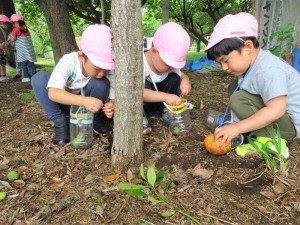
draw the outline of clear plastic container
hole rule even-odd
[[[79,149],[86,149],[90,147],[92,143],[93,139],[93,121],[94,117],[92,112],[83,107],[73,106],[71,106],[70,113],[70,136],[71,142],[74,148]]]
[[[177,106],[170,106],[169,104],[170,109],[167,110],[167,112],[170,122],[169,127],[171,131],[174,135],[183,135],[187,134],[190,130],[191,126],[191,120],[190,113],[189,109],[185,103],[183,103]]]
[[[224,117],[224,114],[221,112],[211,109],[209,109],[208,114],[207,120],[206,124],[208,128],[212,131],[214,131],[216,127],[220,126],[221,124],[221,122],[224,123],[222,122],[230,121],[230,115],[226,115],[223,121],[221,121],[223,119],[220,117]]]

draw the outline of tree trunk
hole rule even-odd
[[[196,47],[197,45],[196,52],[200,52],[201,48],[201,42],[198,38],[196,41]]]
[[[34,0],[39,6],[43,12],[46,18],[48,24],[51,41],[54,57],[54,58],[56,64],[62,56],[68,53],[78,50],[77,43],[76,45],[75,37],[71,25],[67,8],[66,0]]]
[[[103,0],[100,0],[101,10],[101,19],[100,23],[103,24],[105,24],[105,5]]]
[[[168,22],[169,22],[169,9],[170,11],[169,6],[169,0],[163,0],[162,5],[162,24],[164,24]]]
[[[143,90],[143,81],[142,70],[143,66],[142,59],[142,37],[141,6],[141,0],[136,0],[126,1],[112,0],[112,15],[113,50],[114,59],[116,63],[115,73],[116,77],[115,93],[116,97],[115,102],[114,129],[114,139],[111,153],[113,166],[120,169],[125,169],[131,165],[140,163],[143,159],[143,143],[142,126],[143,100],[142,96]]]

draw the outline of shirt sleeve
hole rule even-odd
[[[114,71],[110,71],[110,73],[106,76],[107,78],[110,82],[110,88],[109,95],[109,99],[115,99],[115,76]]]

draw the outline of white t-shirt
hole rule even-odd
[[[73,52],[63,56],[53,70],[48,83],[47,88],[52,87],[68,91],[74,93],[80,93],[81,87],[84,88],[89,81],[91,77],[85,77],[82,73],[81,63],[78,58],[78,52]],[[109,99],[115,99],[114,86],[114,71],[110,71],[106,77],[110,82],[110,88]]]
[[[180,69],[174,69],[165,73],[158,75],[151,70],[149,66],[144,53],[143,54],[143,77],[144,84],[146,80],[152,83],[152,78],[151,80],[150,74],[150,72],[155,83],[159,83],[163,81],[168,75],[168,74],[173,72],[177,74],[181,77],[182,75],[182,71],[181,73]]]

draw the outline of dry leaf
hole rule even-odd
[[[212,170],[205,169],[201,168],[201,166],[199,163],[191,172],[192,175],[198,177],[199,177],[204,180],[207,180],[208,179],[213,175],[214,171]]]
[[[1,161],[0,166],[5,165],[6,165],[11,161],[5,157],[0,155],[1,159],[2,157],[2,163]]]
[[[104,178],[103,179],[104,182],[110,182],[115,180],[118,179],[121,174],[119,171],[117,174],[111,175]]]
[[[274,193],[269,191],[262,191],[259,193],[267,198],[271,199],[276,197]]]
[[[130,169],[128,169],[126,176],[128,182],[130,182],[134,177]]]
[[[280,183],[277,183],[273,185],[272,188],[276,194],[280,194],[284,193],[286,188],[285,188],[284,184]]]

